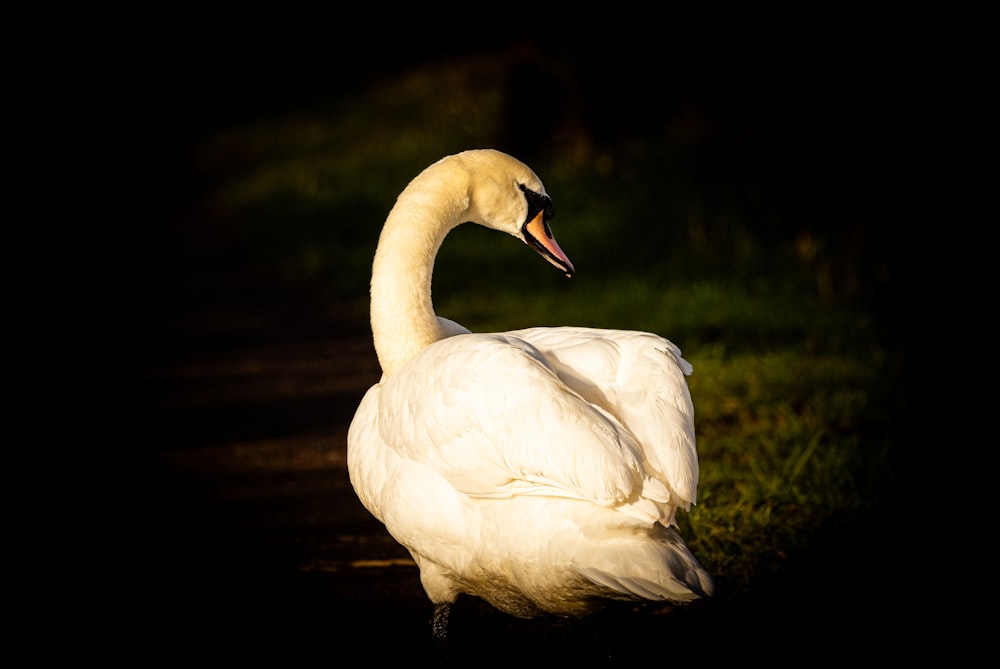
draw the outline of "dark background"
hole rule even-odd
[[[308,296],[288,295],[267,286],[267,277],[240,278],[235,299],[229,281],[240,274],[239,260],[219,255],[206,265],[188,261],[176,214],[203,187],[186,166],[185,146],[226,125],[317,104],[349,104],[355,92],[379,79],[426,62],[523,42],[543,56],[511,77],[512,100],[503,147],[527,161],[550,150],[551,130],[567,118],[583,119],[593,134],[607,144],[643,138],[663,116],[687,109],[723,130],[713,150],[727,153],[727,161],[703,155],[706,179],[719,167],[753,174],[785,209],[781,222],[809,218],[809,225],[835,234],[839,226],[861,227],[880,257],[890,258],[896,274],[873,303],[895,303],[906,298],[908,237],[893,207],[893,173],[913,109],[909,89],[916,53],[897,39],[893,26],[868,15],[797,17],[785,23],[770,17],[736,17],[727,25],[659,14],[600,17],[583,28],[566,17],[504,7],[513,20],[503,27],[476,20],[453,26],[401,19],[390,29],[373,16],[316,14],[271,21],[266,17],[149,16],[94,48],[86,67],[66,63],[77,75],[73,105],[88,107],[85,137],[71,154],[81,163],[100,155],[99,187],[106,217],[97,236],[116,261],[93,268],[105,290],[110,336],[100,336],[80,375],[108,359],[124,361],[100,416],[114,420],[109,458],[91,487],[100,505],[76,518],[77,526],[102,528],[87,544],[101,565],[72,604],[104,634],[88,636],[90,647],[136,660],[197,657],[202,651],[224,660],[276,657],[298,665],[313,657],[344,662],[357,639],[371,639],[364,651],[386,659],[403,659],[426,646],[426,600],[411,575],[391,568],[316,578],[288,576],[285,566],[299,555],[290,538],[273,539],[276,526],[293,536],[303,507],[267,511],[266,530],[252,529],[214,504],[217,490],[177,486],[145,456],[190,430],[193,444],[220,434],[280,432],[280,424],[313,422],[324,407],[300,405],[273,413],[252,406],[231,415],[150,412],[140,389],[144,362],[190,350],[225,349],[232,340],[164,338],[156,329],[169,309],[201,312],[240,301],[289,314],[315,312]],[[859,542],[879,541],[857,553],[849,546],[828,547],[835,558],[860,561],[838,576],[836,559],[819,558],[801,569],[830,579],[817,590],[831,599],[811,602],[795,592],[795,577],[771,586],[769,600],[751,600],[724,612],[695,613],[671,628],[668,643],[685,648],[677,654],[709,658],[726,641],[751,641],[751,657],[795,657],[785,632],[809,642],[826,643],[824,616],[841,616],[885,583],[871,572],[885,569],[883,525],[896,519],[879,516],[857,532]],[[581,639],[559,629],[524,626],[468,604],[457,644],[465,658],[535,653],[543,657],[579,652]],[[316,339],[317,332],[364,340],[368,333],[326,315],[305,322],[288,315],[281,331],[258,330],[259,343]],[[297,494],[317,497],[304,505],[346,504],[353,494],[343,480],[332,488],[302,480]],[[883,591],[861,622],[895,616]],[[359,516],[335,520],[377,535],[380,528]],[[659,640],[663,627],[646,621],[631,631]],[[548,61],[571,74],[571,90],[545,66]],[[218,280],[206,288],[177,295],[171,287]],[[281,481],[257,479],[231,485],[281,486]],[[278,548],[260,551],[261,531]],[[780,226],[767,233],[779,237],[794,234]],[[92,614],[109,603],[112,613]]]

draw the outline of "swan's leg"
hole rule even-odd
[[[450,603],[445,602],[434,604],[432,624],[432,632],[435,639],[443,641],[447,636],[450,608]]]
[[[434,604],[432,623],[432,632],[436,654],[439,663],[446,663],[448,652],[448,632],[450,609],[450,603],[446,602]]]

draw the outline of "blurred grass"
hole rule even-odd
[[[316,291],[364,319],[370,263],[383,219],[407,181],[439,157],[468,148],[491,146],[511,151],[531,164],[556,202],[553,230],[579,272],[569,281],[517,242],[501,243],[493,231],[463,225],[448,237],[436,263],[434,294],[437,312],[478,331],[567,324],[655,331],[677,342],[696,369],[691,381],[702,465],[699,505],[681,519],[683,533],[722,591],[737,595],[784,568],[817,539],[892,498],[895,488],[893,421],[900,409],[902,353],[894,342],[898,306],[893,302],[894,269],[864,226],[848,220],[821,225],[808,209],[787,206],[766,174],[726,153],[730,138],[695,114],[679,111],[638,135],[605,139],[591,132],[582,116],[567,111],[527,156],[511,149],[511,74],[533,57],[515,49],[486,57],[437,61],[381,79],[330,101],[221,128],[190,146],[189,165],[203,186],[203,205],[236,230],[252,254],[290,282]],[[557,59],[543,64],[549,77],[572,92],[572,76]]]

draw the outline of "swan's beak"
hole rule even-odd
[[[524,240],[549,262],[564,272],[567,277],[571,277],[575,270],[570,260],[560,247],[552,234],[550,229],[544,218],[544,209],[523,226]]]

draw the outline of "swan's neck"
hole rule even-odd
[[[435,257],[447,233],[462,221],[467,208],[467,200],[456,198],[445,205],[423,192],[410,188],[402,194],[386,220],[374,259],[371,288],[371,322],[375,348],[384,374],[388,376],[423,348],[444,337],[445,333],[433,310],[431,284]]]

